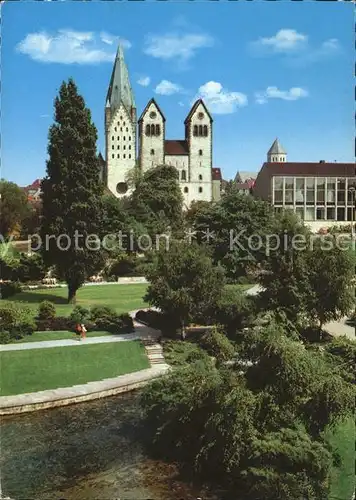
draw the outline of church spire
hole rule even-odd
[[[106,108],[111,108],[111,115],[113,116],[114,112],[118,109],[121,102],[124,106],[130,115],[131,113],[131,109],[135,107],[135,103],[132,89],[130,84],[128,70],[124,58],[123,47],[119,44],[116,55],[106,100]]]
[[[281,145],[278,139],[279,138],[276,138],[269,150],[267,154],[267,161],[270,162],[285,162],[286,160],[286,152]]]

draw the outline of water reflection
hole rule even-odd
[[[153,498],[157,500],[172,500],[196,498],[201,492],[178,481],[173,469],[163,464],[154,463],[146,458],[142,450],[139,424],[141,417],[137,394],[127,394],[90,402],[17,416],[3,418],[1,428],[1,471],[3,487],[3,493],[17,500],[35,498],[40,500],[65,498],[82,500],[122,498],[136,500]]]

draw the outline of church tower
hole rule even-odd
[[[212,201],[212,132],[213,120],[209,112],[202,99],[198,99],[192,107],[185,121],[185,136],[189,149],[189,170],[188,174],[189,184],[188,191],[186,191],[185,200],[188,207],[193,200]]]
[[[286,153],[282,146],[281,145],[278,140],[278,138],[276,138],[272,145],[267,154],[267,162],[270,163],[275,163],[286,162]]]
[[[146,106],[140,117],[138,122],[139,136],[139,158],[141,171],[144,172],[151,168],[164,164],[165,158],[165,118],[155,99],[151,99]]]
[[[127,175],[136,165],[136,108],[133,93],[129,79],[128,70],[124,60],[123,48],[119,45],[116,56],[106,100],[105,113],[106,159],[106,176],[107,186],[115,196],[119,197],[130,194],[130,190],[127,181]]]

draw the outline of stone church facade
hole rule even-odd
[[[117,197],[129,195],[131,191],[128,178],[136,165],[144,172],[159,165],[165,164],[174,166],[177,170],[186,208],[195,200],[212,201],[213,197],[212,140],[212,132],[213,120],[204,102],[200,99],[195,102],[187,116],[184,123],[184,138],[177,140],[166,139],[166,118],[154,98],[149,101],[138,120],[133,92],[130,83],[128,72],[122,49],[119,45],[114,65],[107,96],[105,110],[105,126],[106,150],[103,176],[110,191]]]

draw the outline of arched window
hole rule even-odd
[[[181,180],[186,181],[186,171],[184,170],[182,170],[181,175]]]
[[[120,158],[120,156],[121,155],[117,154],[117,158]]]
[[[129,158],[131,158],[131,154],[129,154]]]
[[[146,132],[145,130],[146,136],[150,136],[150,126],[148,123],[146,126]]]
[[[116,157],[114,156],[116,155],[112,154],[112,158]]]
[[[203,134],[206,138],[208,135],[208,129],[207,125],[204,125],[203,130]]]
[[[199,193],[202,193],[203,189],[202,187],[199,187]]]
[[[120,145],[118,145],[117,147],[118,151],[120,149]]]
[[[202,180],[202,175],[200,174],[199,176],[199,180]]]
[[[196,125],[194,125],[193,131],[193,135],[196,136],[198,136],[198,126]]]
[[[156,136],[159,136],[160,134],[160,125],[158,124],[156,124],[155,129]]]
[[[112,149],[114,149],[114,145],[112,145]]]
[[[155,134],[155,125],[153,124],[151,124],[151,136],[154,136]]]
[[[153,155],[154,155],[154,149],[151,149],[150,154]]]
[[[124,151],[126,148],[125,144],[123,147]]]
[[[188,193],[188,187],[185,187],[184,189],[184,193]]]
[[[202,150],[200,148],[199,152],[199,156],[202,156]]]
[[[199,125],[199,136],[203,136],[203,126],[201,125]]]

